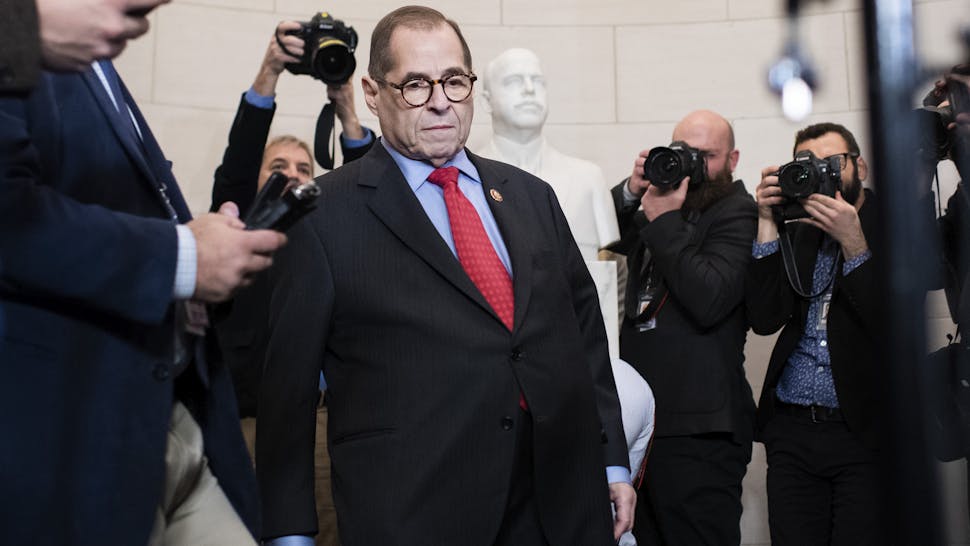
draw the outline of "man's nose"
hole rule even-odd
[[[431,89],[431,96],[427,104],[430,109],[438,111],[444,110],[448,108],[450,104],[450,102],[446,96],[444,91],[444,87],[442,83],[434,85]]]

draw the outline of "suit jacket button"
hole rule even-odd
[[[501,421],[501,426],[503,430],[508,431],[512,430],[514,423],[513,419],[508,416],[504,416]]]
[[[153,370],[153,375],[156,380],[161,381],[165,381],[170,377],[170,373],[169,366],[160,362],[159,364],[156,364]]]
[[[511,353],[511,357],[513,361],[521,361],[524,357],[523,353],[519,350],[515,350]]]

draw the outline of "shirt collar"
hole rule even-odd
[[[426,182],[427,178],[436,168],[427,162],[406,157],[389,145],[385,139],[381,138],[380,142],[388,152],[400,169],[412,191],[417,191],[420,186]],[[452,166],[456,167],[468,178],[477,183],[481,183],[480,175],[463,148],[450,160],[443,165],[443,167]]]

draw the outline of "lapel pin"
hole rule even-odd
[[[503,197],[500,192],[496,189],[492,188],[491,190],[490,188],[490,194],[491,198],[497,202],[501,202],[503,201]]]

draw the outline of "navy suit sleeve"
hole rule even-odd
[[[61,164],[58,157],[41,157],[32,132],[40,117],[56,118],[57,106],[43,80],[29,98],[0,97],[0,292],[10,297],[68,302],[80,308],[107,313],[142,323],[157,323],[162,321],[172,300],[177,253],[177,237],[174,225],[169,220],[144,218],[77,201],[58,190],[58,172],[84,168],[78,165]],[[89,180],[93,188],[103,184],[105,193],[112,190],[103,180]],[[43,138],[56,141],[64,136],[46,134]]]

